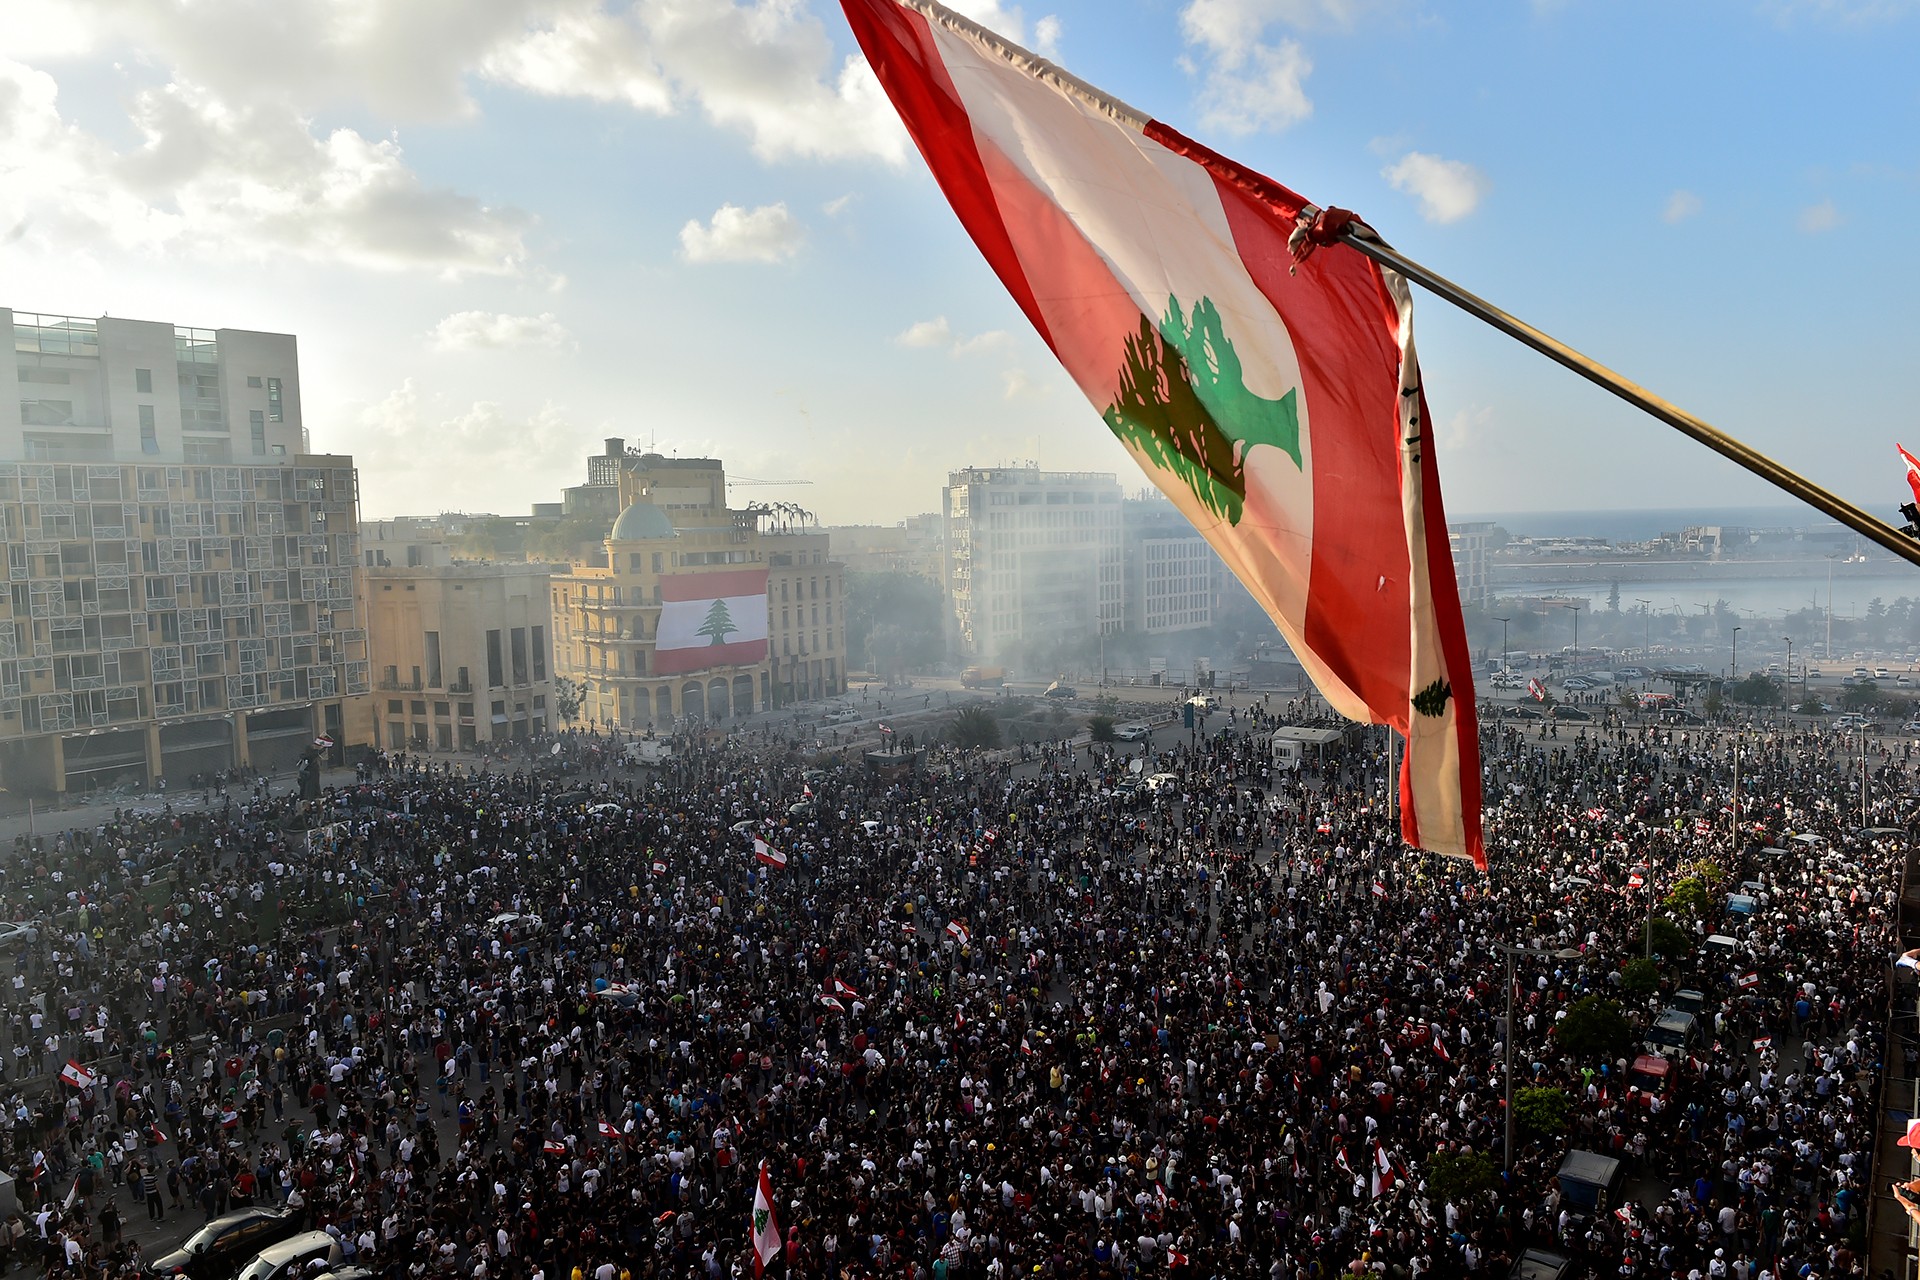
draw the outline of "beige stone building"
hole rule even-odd
[[[295,339],[287,335],[189,328],[156,322],[0,311],[14,345],[0,356],[0,539],[7,561],[7,590],[0,594],[0,787],[29,796],[168,780],[171,784],[249,764],[266,772],[290,767],[324,734],[337,761],[353,739],[355,702],[369,687],[367,640],[355,591],[357,478],[350,457],[307,454],[301,418]]]
[[[551,622],[550,567],[542,564],[455,560],[447,545],[395,521],[363,529],[363,587],[374,685],[372,715],[377,745],[389,750],[432,751],[470,750],[491,740],[522,740],[559,727],[550,648]]]
[[[622,508],[608,533],[606,568],[578,565],[552,579],[555,670],[582,688],[581,721],[645,731],[720,720],[839,694],[845,690],[845,568],[830,558],[828,537],[789,509],[727,507],[724,467],[720,460],[647,454],[625,458],[616,474]]]

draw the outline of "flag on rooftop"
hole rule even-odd
[[[1410,844],[1484,863],[1472,677],[1411,326],[1408,283],[1338,239],[1373,234],[1349,214],[1318,209],[1282,185],[1240,166],[929,0],[841,0],[855,35],[955,212],[1027,317],[1139,465],[1201,531],[1268,612],[1333,708],[1352,719],[1395,726],[1408,740],[1400,779],[1403,834]]]

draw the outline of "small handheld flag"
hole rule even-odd
[[[766,1264],[779,1256],[782,1248],[781,1236],[774,1209],[773,1192],[764,1160],[760,1166],[751,1217],[751,1243],[755,1258],[754,1273],[757,1280],[762,1274]]]
[[[957,941],[959,945],[965,947],[970,941],[970,932],[967,926],[960,920],[949,921],[946,927],[946,933]]]
[[[756,837],[754,841],[754,851],[756,859],[763,864],[778,869],[787,867],[788,858],[785,852],[770,845],[763,839]]]
[[[95,1073],[75,1060],[69,1060],[59,1074],[59,1080],[76,1088],[90,1088],[96,1083]]]

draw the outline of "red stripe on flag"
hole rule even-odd
[[[762,638],[716,645],[705,644],[677,649],[655,649],[654,671],[659,674],[677,674],[729,665],[751,665],[765,659],[768,649],[768,640]]]
[[[664,575],[659,580],[660,599],[664,602],[704,601],[718,598],[763,595],[767,593],[768,571],[764,569],[723,570]]]
[[[897,111],[903,117],[938,186],[959,215],[965,229],[1042,339],[1052,348],[1053,338],[1018,260],[968,116],[934,44],[925,18],[888,1],[843,0],[843,9],[856,38]]]

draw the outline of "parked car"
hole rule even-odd
[[[1145,724],[1132,723],[1115,727],[1114,734],[1116,740],[1126,742],[1144,741],[1151,730]]]
[[[154,1277],[185,1276],[195,1280],[228,1280],[241,1263],[298,1233],[298,1218],[279,1208],[251,1207],[220,1215],[191,1234],[176,1250],[149,1259],[147,1272]]]
[[[283,1276],[297,1279],[305,1275],[314,1261],[324,1261],[329,1268],[341,1261],[341,1249],[338,1241],[326,1232],[317,1230],[299,1233],[261,1250],[239,1270],[234,1280],[279,1280]]]
[[[1591,713],[1581,708],[1564,705],[1552,707],[1551,714],[1553,719],[1567,721],[1590,721],[1594,718]]]
[[[1061,684],[1056,682],[1048,687],[1044,692],[1043,696],[1050,698],[1063,699],[1077,699],[1078,695],[1077,689],[1070,685]]]
[[[492,917],[488,923],[489,931],[496,933],[510,932],[517,937],[523,938],[537,935],[543,930],[543,922],[538,915],[527,913],[505,912]]]

